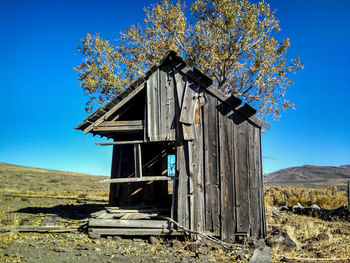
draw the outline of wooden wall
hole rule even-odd
[[[179,70],[163,65],[152,74],[147,81],[145,122],[146,126],[146,139],[150,142],[163,142],[172,141],[176,143],[176,160],[178,176],[175,220],[186,227],[195,230],[211,233],[222,238],[233,238],[237,234],[248,234],[255,237],[262,237],[266,235],[266,229],[263,186],[261,144],[261,128],[236,111],[229,105],[219,99]],[[112,178],[126,176],[132,169],[133,157],[128,146],[115,146],[113,152]],[[123,185],[111,184],[111,193],[110,200],[112,204],[124,205],[131,202],[127,197],[137,185],[124,189]],[[130,165],[122,160],[130,158]]]
[[[204,89],[198,89],[198,94],[204,94],[204,104],[197,103],[199,110],[195,113],[199,115],[200,123],[194,123],[195,139],[191,140],[181,140],[177,149],[177,167],[179,176],[177,212],[177,220],[185,226],[195,230],[209,232],[222,238],[233,238],[237,234],[248,234],[255,237],[262,237],[266,235],[266,227],[264,211],[264,206],[261,149],[261,128],[257,126]],[[183,82],[181,86],[187,86]],[[176,86],[180,84],[176,81]]]

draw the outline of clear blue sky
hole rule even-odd
[[[109,175],[111,159],[111,147],[96,146],[95,142],[103,141],[98,137],[93,137],[72,129],[87,116],[84,110],[86,99],[78,85],[77,76],[72,67],[79,64],[81,59],[77,49],[79,42],[88,32],[100,32],[103,37],[113,39],[118,37],[119,33],[131,24],[140,21],[144,16],[143,7],[149,5],[155,1],[94,1],[90,0],[68,1],[0,0],[0,95],[0,162],[5,162],[30,166],[103,175]],[[350,0],[329,0],[278,0],[267,1],[276,12],[282,30],[280,36],[291,38],[290,57],[301,56],[305,66],[304,70],[294,76],[295,85],[289,88],[288,97],[296,104],[296,111],[286,111],[279,121],[270,122],[272,128],[263,135],[264,172],[271,172],[279,169],[306,164],[323,165],[333,165],[350,164],[350,35]]]

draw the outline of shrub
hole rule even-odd
[[[265,203],[267,207],[276,206],[282,206],[286,204],[290,206],[295,205],[299,202],[302,206],[309,206],[313,204],[316,204],[321,207],[327,209],[333,209],[338,207],[342,205],[347,205],[347,195],[345,191],[340,191],[334,186],[326,188],[318,189],[312,189],[299,187],[281,186],[271,186],[265,190]]]

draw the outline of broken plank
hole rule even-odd
[[[190,125],[194,123],[194,119],[196,107],[196,105],[198,101],[198,96],[199,86],[195,83],[190,84],[192,85],[186,85],[184,93],[183,101],[180,116],[180,122],[183,123],[188,124]]]
[[[95,212],[90,214],[90,218],[91,217],[95,218],[102,215],[106,213],[106,210],[100,210],[102,211]]]

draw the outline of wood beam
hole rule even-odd
[[[106,179],[99,182],[103,183],[105,182],[112,183],[129,183],[138,182],[157,181],[166,181],[175,180],[178,178],[176,177],[158,176],[146,176],[148,177],[143,177],[139,178],[135,177],[129,178],[122,178]]]
[[[133,144],[138,144],[146,142],[142,140],[135,140],[133,141],[117,141],[113,142],[101,143],[96,143],[96,145],[100,145],[104,146],[111,145],[118,145]]]

